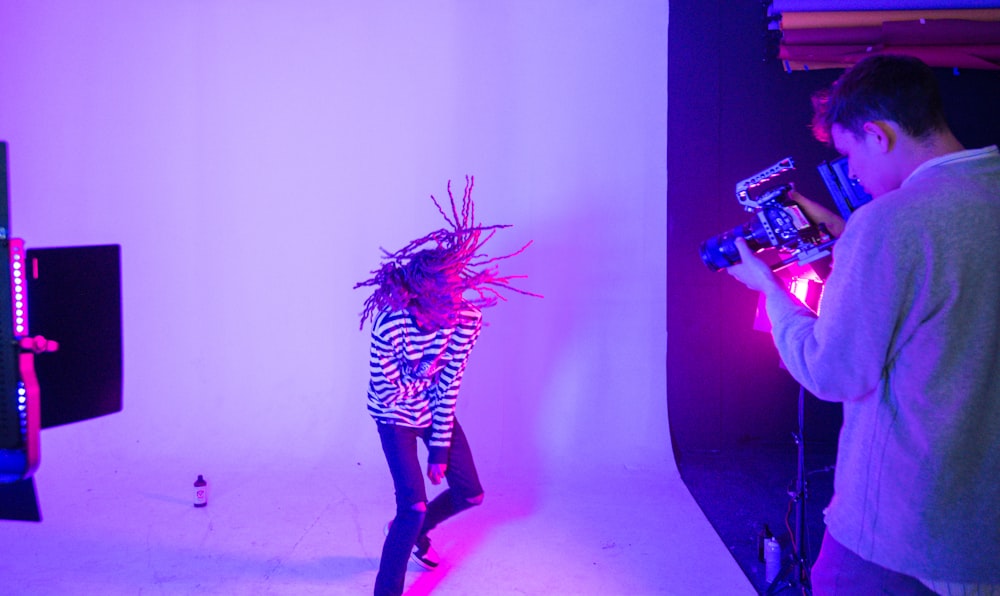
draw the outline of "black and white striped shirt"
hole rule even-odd
[[[431,331],[422,330],[408,311],[382,311],[374,318],[369,366],[371,375],[368,393],[368,412],[379,422],[419,428],[432,427],[429,462],[442,463],[447,461],[458,393],[468,356],[481,330],[482,313],[472,305],[466,305],[459,315],[459,321],[455,326]]]

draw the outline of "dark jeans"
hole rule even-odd
[[[820,552],[810,573],[814,596],[864,596],[876,594],[927,596],[935,596],[934,592],[925,586],[916,578],[892,571],[862,558],[836,541],[827,531],[823,537]]]
[[[469,500],[482,496],[483,492],[467,439],[456,417],[454,423],[445,476],[448,488],[426,506],[426,511],[414,509],[415,504],[427,502],[423,470],[418,458],[417,445],[418,438],[427,444],[431,435],[431,428],[420,429],[391,424],[377,423],[380,438],[395,488],[396,514],[383,547],[379,570],[375,585],[375,596],[397,596],[402,594],[407,564],[410,554],[418,540],[426,541],[426,534],[444,520],[478,503]]]

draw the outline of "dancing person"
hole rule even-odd
[[[382,266],[354,287],[374,286],[375,290],[365,302],[360,325],[372,320],[368,411],[374,419],[395,488],[396,516],[388,525],[374,590],[376,596],[400,595],[403,590],[408,558],[430,570],[439,564],[427,533],[449,517],[482,503],[484,494],[468,442],[455,414],[459,390],[468,359],[482,328],[481,308],[495,305],[503,289],[534,295],[512,287],[509,282],[518,276],[499,277],[496,262],[521,253],[531,242],[514,253],[494,259],[478,252],[497,230],[507,225],[482,226],[475,221],[472,178],[468,178],[460,208],[448,187],[449,214],[431,197],[450,229],[441,229],[414,241],[395,253],[385,253]],[[417,451],[417,439],[424,441],[428,451],[427,476],[434,486],[445,480],[448,488],[428,503]]]
[[[741,263],[727,269],[734,278],[764,295],[775,343],[790,374],[817,398],[844,403],[832,498],[825,517],[827,528],[811,576],[814,594],[1000,594],[1000,272],[995,253],[1000,244],[1000,156],[996,146],[966,151],[948,127],[933,70],[916,58],[877,54],[851,67],[828,89],[814,95],[813,134],[847,157],[850,177],[857,178],[873,199],[850,216],[834,248],[834,262],[816,315],[796,300],[766,265],[738,239]]]

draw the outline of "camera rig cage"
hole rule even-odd
[[[823,224],[813,224],[794,201],[787,197],[792,188],[791,184],[783,184],[763,190],[755,195],[751,193],[781,175],[795,169],[794,159],[786,157],[765,169],[735,184],[735,192],[737,200],[747,212],[754,213],[761,225],[748,225],[743,234],[757,239],[757,244],[762,248],[774,247],[787,251],[792,254],[771,267],[776,271],[796,262],[805,264],[829,255],[834,240]]]
[[[701,257],[707,267],[715,271],[741,262],[735,243],[736,238],[744,238],[749,248],[755,252],[769,248],[776,248],[791,255],[770,267],[775,270],[781,269],[795,262],[805,264],[829,255],[834,239],[827,230],[825,225],[812,223],[799,206],[788,196],[793,186],[785,184],[762,189],[765,184],[785,173],[795,169],[795,163],[791,157],[787,157],[736,184],[736,199],[743,208],[754,215],[749,222],[705,241],[701,247]]]
[[[750,194],[750,190],[755,188],[775,178],[788,171],[796,169],[792,157],[786,157],[773,165],[736,184],[735,191],[737,200],[749,213],[760,209],[762,201],[773,200],[774,191],[767,192],[758,199],[754,199]]]

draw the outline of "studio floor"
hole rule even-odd
[[[340,595],[371,594],[383,538],[382,527],[392,514],[392,491],[384,468],[359,462],[314,461],[310,464],[267,466],[251,461],[205,474],[211,485],[207,507],[194,508],[192,484],[197,471],[189,462],[134,458],[124,461],[74,462],[67,452],[60,463],[44,464],[35,478],[43,519],[42,523],[0,521],[3,552],[0,562],[1,593],[13,595]],[[589,470],[526,484],[486,476],[487,496],[483,505],[454,518],[431,535],[443,563],[431,573],[410,565],[406,594],[447,596],[532,595],[737,595],[757,592],[669,462],[660,469]]]
[[[678,465],[686,485],[736,562],[759,593],[777,596],[801,595],[803,583],[808,585],[808,569],[818,554],[824,530],[823,511],[832,497],[836,444],[832,442],[807,442],[803,448],[805,494],[801,537],[796,536],[797,444],[790,438],[786,442],[752,441],[730,448],[712,451],[685,451],[678,455]],[[765,565],[761,557],[759,539],[766,525],[781,545],[785,573],[772,584],[766,582]],[[788,564],[792,559],[793,543],[800,543],[807,573],[802,581],[796,581],[794,569]]]

